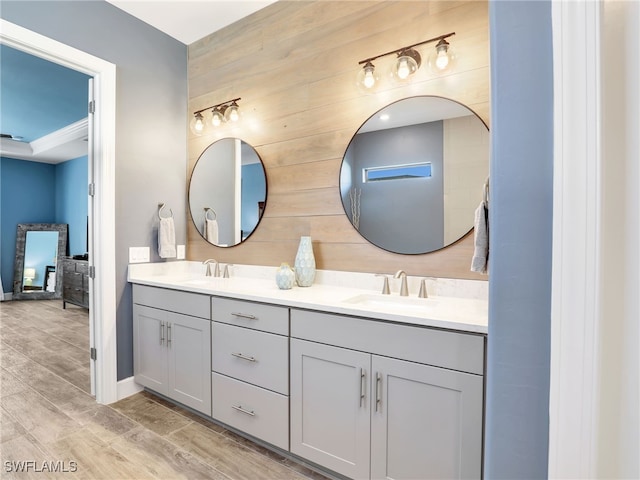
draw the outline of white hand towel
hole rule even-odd
[[[172,217],[160,218],[160,222],[158,232],[158,253],[161,258],[175,258],[176,254],[175,229],[173,219]]]
[[[488,267],[489,245],[489,234],[488,211],[487,205],[485,201],[482,201],[475,212],[474,227],[474,252],[471,264],[471,271],[486,274]]]
[[[216,220],[207,218],[205,221],[205,239],[213,244],[218,244],[218,224]]]

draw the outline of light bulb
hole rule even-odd
[[[202,114],[198,111],[190,121],[190,128],[193,134],[198,135],[198,136],[203,134],[205,129],[205,122]]]
[[[435,64],[438,69],[443,70],[448,66],[449,62],[449,57],[447,51],[443,49],[438,52]]]
[[[371,93],[374,91],[379,79],[379,76],[376,71],[374,65],[370,62],[368,60],[361,70],[359,70],[357,78],[357,86],[361,89],[363,93]]]
[[[215,108],[212,113],[212,117],[211,121],[214,127],[218,127],[222,122],[223,118],[223,116],[219,109]]]
[[[410,70],[407,59],[406,57],[403,57],[398,60],[397,73],[397,74],[400,79],[405,79],[409,76],[410,72]]]
[[[235,101],[232,104],[228,106],[224,113],[224,118],[229,122],[237,122],[240,117],[240,113],[238,109],[238,105]]]
[[[428,63],[430,69],[433,73],[440,74],[452,69],[455,61],[455,56],[454,51],[450,45],[445,39],[441,39],[436,46],[434,51],[430,54]]]
[[[392,71],[393,77],[400,82],[406,81],[411,75],[417,71],[421,63],[421,58],[419,53],[412,49],[408,49],[399,53],[396,63]]]

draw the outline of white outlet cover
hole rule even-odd
[[[129,263],[144,263],[150,261],[150,251],[149,247],[129,247]]]
[[[178,260],[182,260],[185,259],[186,255],[185,250],[185,245],[177,245],[177,250],[176,255]]]

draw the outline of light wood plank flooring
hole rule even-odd
[[[63,311],[61,301],[14,301],[0,303],[0,478],[159,479],[218,479],[223,480],[300,479],[321,479],[325,477],[147,392],[140,393],[108,406],[98,405],[90,394],[89,359],[89,331],[87,311],[70,305]],[[34,462],[22,465],[22,472],[17,462]]]

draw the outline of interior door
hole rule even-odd
[[[93,105],[95,105],[94,98],[94,81],[90,77],[88,92],[88,130],[87,134],[88,148],[87,156],[88,172],[88,181],[89,185],[95,185],[94,178],[94,123]],[[87,249],[89,265],[94,272],[94,248],[93,236],[94,232],[93,228],[94,214],[94,197],[90,188],[88,197],[87,240]],[[89,344],[92,352],[96,351],[95,326],[94,291],[94,280],[91,275],[88,276],[89,308]],[[92,395],[96,396],[96,359],[91,354],[90,365],[90,385]]]

